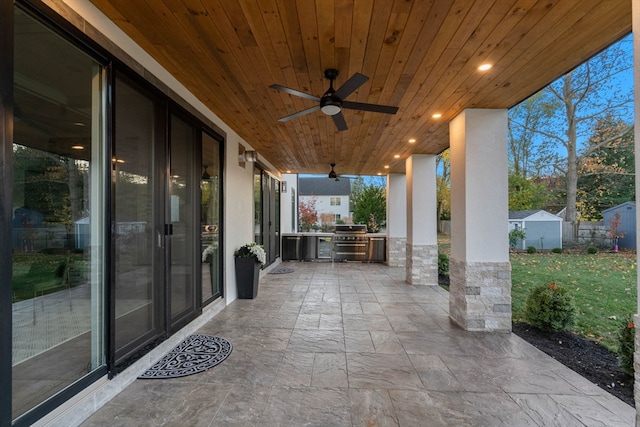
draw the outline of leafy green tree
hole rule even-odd
[[[354,195],[352,191],[353,215],[353,219],[356,224],[367,224],[369,232],[376,232],[374,224],[380,227],[386,225],[386,188],[379,184],[371,183],[366,185],[358,192]]]
[[[509,210],[525,210],[542,208],[545,204],[547,197],[547,190],[545,184],[541,182],[537,182],[532,179],[527,179],[520,175],[513,173],[509,175]]]

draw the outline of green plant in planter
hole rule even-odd
[[[266,254],[262,245],[256,243],[256,242],[252,242],[242,246],[233,253],[236,258],[254,258],[258,260],[261,264],[265,264],[266,260]]]
[[[570,295],[565,290],[554,283],[549,285],[544,285],[534,288],[528,296],[525,304],[524,317],[530,324],[542,330],[555,332],[566,329],[573,325],[575,321],[577,310]]]
[[[632,319],[628,319],[621,327],[619,331],[618,338],[619,351],[618,351],[620,367],[627,373],[634,376],[634,350],[635,326]]]

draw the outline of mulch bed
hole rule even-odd
[[[594,342],[567,331],[553,333],[542,331],[530,325],[523,323],[513,323],[513,333],[519,336],[534,346],[626,403],[635,407],[634,394],[633,396],[634,378],[623,371],[619,366],[618,356],[595,342]]]

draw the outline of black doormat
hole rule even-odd
[[[270,274],[286,274],[294,272],[294,269],[289,267],[279,267],[275,269],[272,271],[268,273]]]
[[[157,379],[183,377],[205,371],[217,365],[226,359],[230,354],[232,350],[232,344],[226,339],[214,336],[198,334],[194,334],[189,336],[144,373],[137,378],[143,379]]]

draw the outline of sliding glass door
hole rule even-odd
[[[165,314],[166,305],[164,271],[165,249],[165,187],[164,183],[165,143],[163,124],[163,103],[124,78],[117,78],[115,85],[115,138],[112,161],[113,173],[113,232],[112,236],[113,256],[113,294],[115,318],[112,332],[115,345],[115,365],[120,364],[139,349],[166,335]]]

